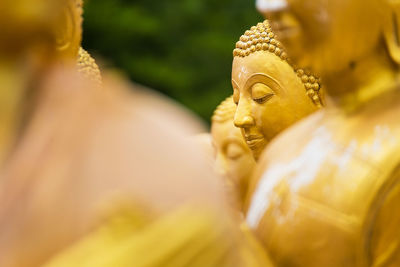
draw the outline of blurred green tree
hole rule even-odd
[[[261,16],[256,12],[253,0],[160,0],[156,1],[142,0],[92,0],[85,3],[84,41],[83,46],[93,54],[101,55],[114,66],[123,70],[134,81],[159,91],[175,99],[208,121],[214,109],[223,99],[231,94],[231,87],[230,78],[233,48],[240,35],[251,26],[262,20]]]

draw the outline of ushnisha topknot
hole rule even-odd
[[[264,22],[258,24],[245,32],[245,34],[241,36],[239,41],[236,43],[236,47],[233,52],[233,57],[246,57],[258,51],[264,51],[272,53],[279,57],[293,67],[297,75],[303,83],[306,89],[306,93],[311,99],[316,106],[320,107],[323,105],[321,93],[321,84],[320,79],[314,76],[308,71],[302,69],[298,69],[293,66],[286,53],[281,43],[276,39],[276,35],[273,33],[269,23],[266,19]]]
[[[220,104],[215,110],[212,117],[212,122],[215,123],[223,123],[229,120],[233,120],[237,107],[233,100],[233,96],[231,96],[227,98],[222,102]]]
[[[240,37],[240,41],[237,42],[233,53],[234,57],[245,57],[257,51],[268,51],[280,57],[281,59],[286,60],[288,55],[283,51],[281,43],[275,39],[275,34],[273,33],[268,21],[266,19],[263,23],[259,23],[255,26],[251,27],[251,29],[246,31],[245,34]]]

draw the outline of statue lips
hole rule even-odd
[[[255,150],[256,150],[263,146],[264,141],[264,137],[261,135],[245,135],[246,142],[249,148],[254,151]]]

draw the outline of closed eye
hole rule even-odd
[[[272,98],[275,94],[273,90],[266,85],[262,83],[257,83],[252,86],[252,99],[256,102],[260,104],[262,104],[266,102]]]
[[[275,94],[268,94],[261,98],[253,99],[254,101],[260,104],[262,104],[266,102],[271,99],[274,95]]]
[[[227,158],[231,159],[232,160],[236,160],[240,158],[245,152],[243,148],[235,142],[231,143],[229,143],[226,148],[226,154]]]

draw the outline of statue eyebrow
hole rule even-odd
[[[279,94],[279,92],[281,92],[283,87],[280,84],[277,80],[270,76],[263,73],[256,73],[252,75],[251,75],[246,82],[245,87],[248,91],[256,82],[255,81],[256,78],[261,78],[261,82],[270,87],[274,92]]]

